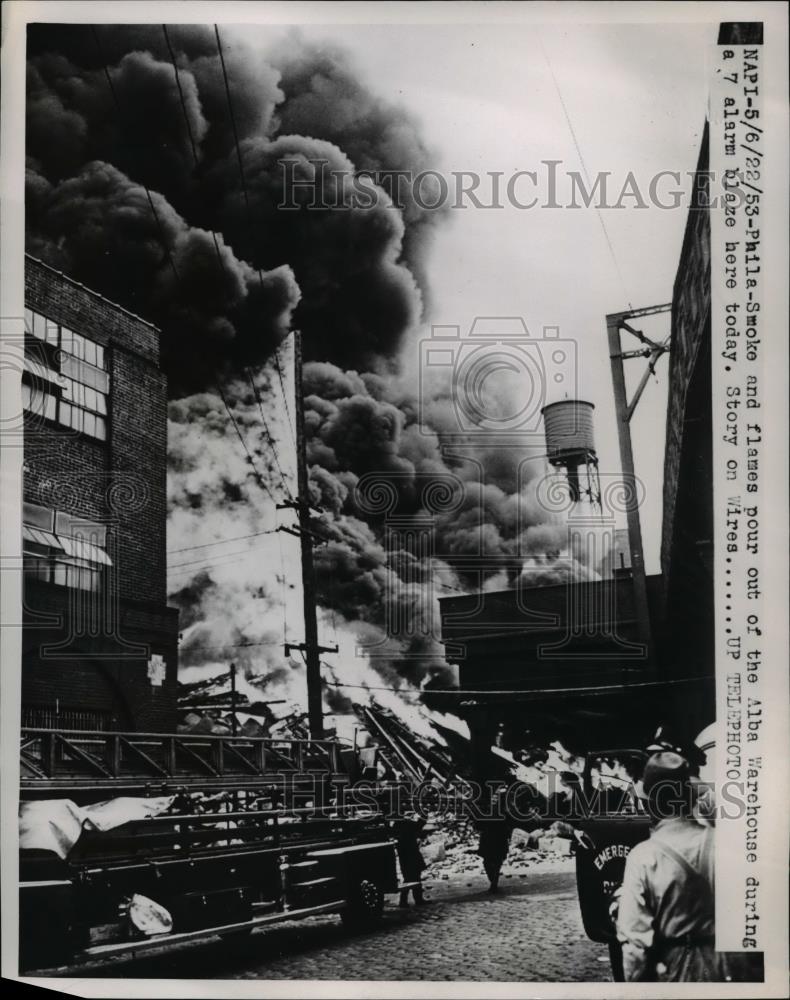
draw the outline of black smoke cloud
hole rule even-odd
[[[231,119],[216,39],[210,28],[171,26],[166,40],[162,26],[32,25],[28,32],[28,250],[161,326],[164,332],[163,352],[174,396],[208,387],[225,365],[262,363],[294,325],[302,329],[307,357],[365,370],[394,371],[405,334],[423,314],[422,292],[410,265],[436,217],[411,205],[405,215],[393,207],[385,190],[377,188],[370,208],[352,203],[354,171],[378,163],[419,168],[428,156],[407,113],[367,94],[336,53],[290,45],[284,67],[223,37],[223,47],[233,111]],[[315,184],[320,197],[344,209],[282,210],[288,177]],[[331,80],[331,86],[316,90],[317,79]],[[315,161],[327,162],[327,178]]]
[[[429,190],[431,169],[435,167],[436,157],[425,141],[417,124],[409,113],[377,97],[350,71],[345,53],[334,47],[306,46],[295,40],[278,55],[277,64],[282,74],[281,82],[286,98],[277,111],[283,133],[307,135],[326,140],[343,149],[360,171],[370,172],[402,210],[406,229],[403,243],[404,257],[418,278],[422,278],[436,213],[427,213],[415,200],[415,186],[407,181],[423,174],[422,202],[429,205],[435,200]]]

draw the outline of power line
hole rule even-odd
[[[274,349],[274,361],[279,380],[281,390],[283,399],[283,403],[292,443],[295,448],[295,434],[291,418],[288,397],[285,387],[284,380],[279,357],[279,345]]]
[[[168,573],[173,570],[184,567],[201,564],[208,566],[219,564],[214,560],[210,560],[206,562],[202,559],[173,564],[168,567]],[[234,556],[244,555],[248,552],[260,547],[260,545],[256,546],[249,546],[242,550],[238,550],[231,552],[218,553],[215,560],[222,560]]]
[[[276,533],[276,529],[269,529],[263,531],[255,532],[250,534],[221,539],[213,542],[187,546],[180,548],[168,550],[168,554],[173,554],[205,548],[217,545],[226,544],[234,541],[245,540],[255,537]]]
[[[195,162],[195,170],[198,176],[203,172],[195,140],[189,120],[184,92],[181,82],[181,76],[178,70],[178,65],[173,47],[170,42],[170,36],[167,30],[167,25],[163,24],[162,29],[170,58],[173,68],[181,111],[192,151],[192,156]],[[291,499],[291,494],[282,471],[274,442],[264,415],[262,402],[256,386],[253,381],[251,372],[248,367],[247,373],[261,413],[261,418],[271,448],[274,455],[274,459],[277,464],[284,487],[289,499]],[[220,250],[216,232],[212,228],[211,235],[214,241],[214,249],[223,277],[227,275],[227,269]],[[235,122],[234,124],[234,136],[235,134]],[[227,410],[227,402],[225,406]]]
[[[178,96],[195,165],[196,172],[199,177],[202,172],[202,167],[198,153],[197,146],[191,126],[187,109],[176,58],[170,39],[167,27],[164,23],[162,28],[166,45],[173,69]],[[273,502],[276,502],[273,495],[263,480],[242,437],[237,424],[220,389],[225,407],[234,424],[252,465],[258,475],[260,484],[263,485]],[[211,233],[218,263],[224,278],[227,276],[227,269],[221,253],[217,234],[212,227]],[[264,417],[261,401],[253,383],[253,388],[261,410],[261,414],[269,441],[279,470],[280,467],[275,448]],[[280,474],[283,479],[283,484],[290,499],[290,492],[280,469]]]
[[[269,487],[257,467],[236,420],[229,406],[221,386],[217,384],[217,389],[230,419],[235,429],[241,443],[247,455],[249,462],[255,473],[258,482],[269,496],[272,501],[276,506],[276,500]]]
[[[170,40],[167,27],[164,23],[162,27],[166,45],[172,63],[178,95],[193,156],[198,177],[202,176],[202,165],[197,149],[197,145],[192,131],[176,59]],[[227,272],[225,263],[222,257],[216,232],[212,228],[211,233],[218,262],[225,276]]]
[[[542,52],[551,76],[580,162],[589,190],[591,186],[589,174],[584,159],[575,131],[556,76],[554,72],[539,31],[538,38]],[[629,308],[633,310],[615,251],[600,210],[596,204],[595,211],[600,224],[625,297]]]
[[[282,646],[283,644],[278,641],[258,641],[254,642],[250,642],[232,643],[216,645],[189,645],[185,647],[184,652],[191,652],[197,650],[218,650],[244,648],[259,647],[269,647]]]
[[[195,165],[196,172],[199,177],[203,171],[190,121],[175,54],[170,39],[167,27],[164,23],[162,29],[173,69],[180,104]],[[291,493],[281,468],[275,445],[265,417],[261,399],[249,368],[246,369],[253,392],[258,403],[265,432],[276,462],[286,494],[292,499]],[[220,56],[234,135],[238,152],[238,137],[229,94],[228,84],[223,55],[220,47]],[[216,255],[223,276],[227,276],[227,269],[220,250],[217,234],[212,227],[211,231]],[[275,362],[282,387],[283,381],[278,358],[275,350]],[[246,207],[249,213],[249,204],[245,185],[244,191]],[[290,422],[284,388],[283,393],[287,417]],[[262,285],[262,275],[258,268],[259,281]]]
[[[229,81],[218,25],[214,23],[214,29],[228,108],[241,185],[245,206],[247,223],[250,228],[252,250],[255,255],[255,233],[252,224],[252,216],[250,208],[249,196],[240,148],[240,143],[230,90]],[[277,348],[275,348],[274,361],[280,383],[287,420],[293,444],[295,448],[295,435],[291,420],[281,367]],[[264,288],[262,269],[256,264],[255,266],[260,286]]]
[[[160,237],[160,242],[170,267],[177,282],[180,283],[180,276],[165,237],[163,227],[155,206],[148,185],[141,184],[145,192],[150,210]],[[92,33],[107,84],[119,119],[123,119],[123,115],[118,97],[104,55],[96,25],[91,25],[90,29]]]
[[[600,686],[591,686],[579,688],[525,689],[440,689],[436,688],[412,690],[394,687],[344,683],[335,681],[325,681],[328,685],[340,687],[370,690],[390,691],[399,694],[411,694],[418,695],[441,694],[464,696],[509,695],[522,694],[526,696],[542,694],[569,696],[590,693],[622,692],[637,689],[660,687],[691,683],[701,679],[695,677],[671,680]],[[333,669],[329,664],[323,663],[327,669]]]
[[[247,366],[246,370],[253,393],[258,405],[259,410],[265,433],[272,451],[275,462],[281,478],[283,488],[288,497],[292,501],[293,497],[282,469],[272,435],[264,412],[262,400],[257,386],[254,381],[251,369]]]
[[[142,183],[153,218],[159,234],[161,245],[177,283],[180,283],[180,276],[169,248],[161,222],[148,187]],[[105,58],[96,26],[90,25],[91,30],[111,96],[119,117],[123,119],[120,103]],[[275,499],[257,468],[219,385],[218,387],[220,395],[255,472],[259,483],[267,492],[274,504]],[[183,113],[187,122],[187,128],[194,155],[197,157],[197,151],[188,121],[180,80],[165,26],[164,27],[167,45],[173,59],[174,70]],[[215,236],[215,246],[221,263],[218,244]]]

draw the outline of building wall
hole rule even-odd
[[[673,292],[672,335],[666,438],[661,559],[665,585],[665,609],[667,636],[663,672],[666,677],[710,674],[714,671],[712,543],[713,533],[712,458],[710,229],[708,162],[708,129],[705,125],[693,196]]]
[[[31,257],[25,262],[26,306],[103,346],[110,380],[107,440],[102,441],[26,412],[24,500],[108,525],[106,549],[114,565],[105,571],[103,593],[91,596],[62,586],[26,579],[25,591],[26,619],[23,670],[23,717],[34,718],[54,703],[75,713],[81,706],[124,728],[170,729],[176,722],[177,612],[166,604],[166,379],[159,367],[159,330]],[[163,683],[153,683],[147,673],[151,653],[165,656],[166,670]],[[41,614],[55,615],[62,620],[59,628],[42,627]],[[46,649],[65,637],[69,640],[61,650]],[[31,339],[33,353],[42,346]]]
[[[710,343],[710,216],[706,206],[709,198],[708,161],[708,129],[706,123],[698,163],[691,209],[689,214],[673,292],[672,325],[665,452],[661,557],[662,570],[667,580],[672,572],[673,550],[682,522],[676,509],[679,491],[689,486],[680,474],[690,421],[698,416],[696,403],[689,391],[699,364],[704,364]],[[695,483],[695,488],[705,484]]]

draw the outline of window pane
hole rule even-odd
[[[59,409],[59,422],[67,427],[71,425],[71,414],[72,408],[70,404],[61,401]]]
[[[107,435],[106,430],[106,422],[104,418],[96,416],[96,437],[102,440],[106,440]]]
[[[43,340],[46,339],[45,318],[36,312],[32,312],[32,319],[33,323],[32,327],[32,331],[35,336]]]
[[[95,412],[97,408],[97,395],[96,390],[88,387],[85,387],[85,400],[84,405],[90,410]]]
[[[97,409],[99,413],[106,415],[107,412],[106,397],[103,393],[97,393]]]
[[[58,344],[58,324],[53,321],[47,319],[45,322],[46,333],[44,338],[50,343],[56,345]]]
[[[51,509],[35,504],[23,502],[23,522],[49,531],[53,530],[53,517],[54,513]]]
[[[57,562],[54,564],[53,571],[52,582],[58,585],[65,586],[67,585],[67,566],[61,562]]]
[[[83,414],[83,422],[84,420],[83,428],[85,433],[92,436],[95,436],[96,424],[96,418],[94,414],[85,411]]]
[[[81,431],[83,427],[83,411],[76,407],[72,407],[71,424],[72,428]]]
[[[80,339],[79,335],[66,328],[63,328],[61,345],[63,350],[68,354],[77,358],[82,358]]]
[[[33,334],[33,311],[25,306],[24,312],[24,316],[25,328],[28,333]]]
[[[105,363],[104,348],[101,344],[96,344],[97,359],[96,363],[99,368],[105,368]]]
[[[50,420],[56,420],[57,408],[57,400],[55,396],[48,393],[45,397],[45,411],[44,416]]]

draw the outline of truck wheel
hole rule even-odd
[[[376,883],[367,879],[363,879],[356,886],[348,898],[346,907],[341,914],[341,919],[346,927],[353,930],[357,930],[377,924],[381,919],[384,906],[384,895]]]

